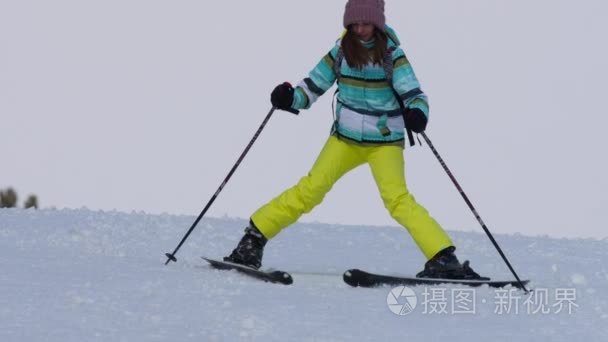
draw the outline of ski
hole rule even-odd
[[[239,272],[257,279],[262,280],[267,282],[284,284],[285,285],[289,285],[293,283],[293,280],[290,274],[286,272],[278,270],[260,270],[250,267],[242,265],[229,262],[216,260],[204,257],[200,257],[206,261],[214,268],[222,270],[235,270]]]
[[[521,289],[521,284],[516,281],[473,280],[442,279],[434,278],[423,278],[396,276],[369,273],[358,269],[350,269],[343,274],[343,278],[346,283],[354,287],[376,287],[386,285],[404,285],[408,286],[427,285],[452,284],[456,284],[476,287],[483,285],[487,285],[491,287],[498,288],[504,287],[510,285]],[[530,282],[528,280],[521,281],[524,285]]]

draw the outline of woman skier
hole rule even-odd
[[[325,195],[344,174],[365,162],[369,165],[385,206],[393,218],[408,231],[428,261],[417,277],[457,279],[490,279],[481,277],[469,267],[468,260],[461,264],[454,253],[455,246],[444,230],[414,198],[406,188],[403,151],[405,144],[404,127],[416,133],[424,132],[427,124],[429,112],[427,100],[393,30],[385,24],[384,0],[349,0],[346,5],[343,21],[346,33],[295,89],[288,83],[279,84],[271,93],[271,104],[278,109],[307,109],[337,81],[338,89],[336,117],[330,136],[309,173],[295,185],[254,212],[237,247],[223,260],[259,269],[261,265],[263,250],[267,242],[321,202]],[[392,69],[392,82],[387,77],[387,62]],[[400,107],[399,100],[403,101],[405,111]]]

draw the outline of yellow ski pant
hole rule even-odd
[[[438,252],[454,244],[443,229],[429,214],[427,210],[417,203],[406,187],[404,169],[403,147],[388,145],[376,146],[364,146],[348,142],[335,136],[330,136],[312,168],[296,185],[287,190],[259,209],[252,215],[251,220],[267,239],[271,239],[283,229],[297,221],[304,213],[308,213],[317,205],[321,203],[324,197],[341,177],[349,171],[362,164],[368,163],[385,206],[393,218],[401,225],[406,228],[427,259],[431,258]]]

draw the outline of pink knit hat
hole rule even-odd
[[[344,19],[344,27],[346,28],[353,23],[362,22],[372,23],[383,32],[386,20],[384,13],[384,0],[348,0],[345,8]]]

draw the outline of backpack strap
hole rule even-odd
[[[386,50],[386,53],[383,62],[383,68],[385,72],[385,76],[389,84],[392,88],[393,72],[394,66],[392,56],[393,53],[396,49],[396,47],[391,47]]]
[[[394,65],[392,57],[392,53],[396,50],[395,46],[388,48],[384,58],[383,65],[384,70],[387,81],[390,86],[393,93],[396,98],[401,110],[405,124],[405,117],[406,109],[402,99],[399,94],[393,86],[393,77]],[[414,146],[415,144],[413,133],[410,129],[406,127],[406,131],[408,139],[410,146]]]
[[[341,46],[340,46],[334,59],[333,70],[336,76],[336,80],[337,86],[335,91],[332,97],[332,115],[334,120],[332,128],[332,134],[337,132],[337,128],[338,124],[336,113],[335,104],[336,97],[339,91],[339,85],[341,77],[341,68],[342,62],[344,58],[344,53]]]
[[[342,48],[341,45],[338,49],[336,56],[334,60],[333,69],[335,73],[337,83],[339,83],[342,75],[341,74],[341,68],[342,62],[344,58],[344,53]]]

